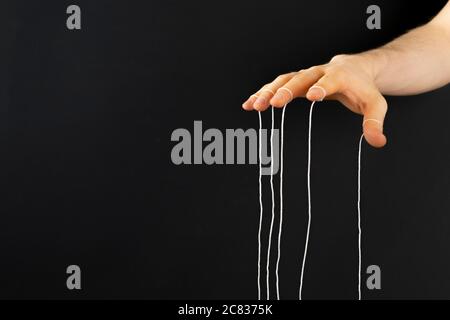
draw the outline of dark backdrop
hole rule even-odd
[[[258,200],[258,173],[256,165],[212,166],[176,166],[171,163],[171,132],[178,127],[192,129],[194,120],[202,120],[205,128],[258,128],[257,114],[243,112],[240,106],[250,93],[277,75],[328,61],[334,54],[361,51],[383,43],[432,17],[446,1],[374,1],[382,8],[382,30],[371,31],[366,28],[366,9],[373,1],[253,1],[85,1],[2,1],[0,92],[3,190],[0,220],[0,298],[205,298],[256,299]],[[450,179],[449,88],[414,97],[388,98],[390,109],[385,128],[389,141],[387,148],[376,150],[363,146],[363,268],[375,263],[382,269],[382,291],[363,290],[364,299],[419,298],[450,298]],[[352,299],[357,297],[356,161],[361,119],[335,102],[319,103],[314,117],[312,177],[313,219],[303,298]],[[299,99],[291,104],[286,117],[285,196],[285,224],[280,272],[282,299],[296,299],[307,222],[306,167],[308,102]],[[65,26],[67,6],[74,2],[82,7],[82,31],[68,31]],[[66,290],[66,266],[77,263],[82,269],[82,291]],[[270,206],[269,190],[265,188],[266,207]],[[264,114],[265,125],[270,123],[270,113]]]

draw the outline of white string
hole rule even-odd
[[[276,265],[276,281],[277,299],[280,300],[279,285],[279,264],[281,256],[281,239],[282,235],[283,217],[283,162],[284,140],[284,126],[285,112],[287,107],[287,103],[283,108],[281,120],[281,125],[280,132],[281,130],[280,143],[281,147],[280,148],[280,202],[280,217],[279,221],[278,244],[278,255]]]
[[[302,300],[303,278],[305,265],[307,254],[309,238],[311,222],[311,189],[310,182],[311,160],[311,144],[312,122],[312,118],[315,101],[313,101],[310,108],[309,119],[308,145],[308,161],[307,178],[308,200],[308,221],[306,239],[303,258],[301,273],[300,282],[299,296],[299,300]]]
[[[262,121],[261,112],[258,112],[259,120],[259,193],[260,215],[259,223],[258,238],[258,271],[257,275],[258,283],[258,300],[261,300],[261,286],[260,282],[261,266],[261,236],[263,217],[263,213],[262,190]]]
[[[361,262],[362,258],[361,249],[361,210],[360,206],[361,198],[361,162],[362,144],[364,136],[364,133],[359,140],[358,163],[358,198],[357,202],[358,214],[358,300],[361,300]]]
[[[311,104],[309,116],[308,145],[308,159],[307,178],[308,200],[308,221],[305,246],[302,264],[299,294],[299,299],[302,300],[303,278],[307,254],[312,216],[311,193],[311,151],[312,129],[312,118],[315,101]],[[287,105],[285,105],[283,109],[281,121],[280,154],[280,220],[278,236],[278,253],[276,265],[276,285],[277,299],[280,300],[279,285],[279,264],[281,256],[281,241],[283,221],[283,176],[284,130],[285,113]],[[271,137],[270,135],[271,151],[271,176],[270,181],[272,197],[272,216],[269,235],[266,269],[267,300],[270,300],[270,257],[272,237],[275,214],[275,200],[273,180],[274,168],[273,136],[274,130],[274,109],[272,106]],[[261,300],[261,287],[260,283],[261,269],[261,237],[263,217],[262,186],[262,121],[261,112],[258,112],[259,120],[259,192],[260,214],[258,237],[258,300]],[[357,203],[358,215],[358,300],[361,300],[361,271],[362,261],[361,238],[361,210],[360,206],[361,198],[361,163],[362,143],[364,136],[363,134],[359,140],[358,161],[358,199]]]
[[[274,109],[272,106],[271,111],[272,120],[270,142],[271,146],[271,174],[270,181],[272,201],[272,214],[269,234],[268,245],[267,259],[266,266],[266,276],[267,296],[267,300],[270,300],[270,259],[271,247],[273,228],[275,216],[275,197],[273,181],[274,169],[274,153],[273,149],[274,123]]]

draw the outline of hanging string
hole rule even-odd
[[[358,218],[358,300],[361,300],[361,266],[362,262],[361,245],[361,210],[360,206],[361,198],[361,162],[362,144],[364,136],[364,133],[359,140],[358,163],[358,196],[357,200]]]
[[[262,190],[262,119],[261,112],[258,112],[259,120],[259,194],[260,216],[259,222],[258,239],[258,271],[257,275],[258,287],[258,300],[261,300],[261,285],[260,281],[261,275],[261,237],[263,217],[263,213]]]
[[[358,222],[358,300],[362,299],[361,289],[362,263],[362,257],[361,240],[362,236],[361,219],[361,165],[362,145],[364,138],[364,134],[362,134],[359,141],[358,160],[358,193],[357,200]],[[367,122],[374,122],[378,124],[382,129],[383,125],[383,122],[377,119],[368,118],[364,120],[362,125],[364,131],[364,127]]]
[[[311,161],[311,144],[312,122],[312,118],[315,101],[313,101],[310,108],[309,119],[308,145],[308,158],[307,179],[308,201],[308,221],[305,245],[302,266],[300,280],[299,296],[299,300],[302,300],[303,278],[308,248],[310,230],[311,222],[311,188],[310,183]]]
[[[315,101],[311,104],[309,116],[308,143],[307,187],[308,195],[308,220],[306,238],[300,280],[299,299],[302,300],[303,279],[308,249],[312,216],[311,191],[311,163],[312,119]],[[280,300],[279,283],[279,264],[281,256],[281,243],[283,220],[283,180],[284,130],[285,114],[287,105],[285,105],[282,112],[281,122],[280,151],[280,219],[279,224],[276,269],[275,273],[276,277],[276,289],[277,299]],[[271,133],[270,137],[271,151],[271,175],[270,180],[272,200],[272,214],[270,227],[266,267],[267,300],[270,300],[270,258],[272,237],[275,214],[275,199],[273,179],[274,173],[274,109],[272,106],[271,111]],[[262,184],[262,119],[261,112],[258,112],[259,120],[259,192],[260,214],[258,237],[258,300],[261,300],[261,237],[263,217]],[[361,238],[361,174],[361,165],[362,143],[365,135],[361,135],[359,142],[358,159],[358,195],[357,199],[358,219],[358,300],[361,300],[361,275],[362,261]],[[365,121],[373,121],[369,119]]]
[[[272,208],[272,213],[269,233],[268,246],[266,266],[266,276],[267,296],[267,300],[270,300],[270,262],[271,246],[273,229],[275,216],[275,197],[273,180],[274,172],[274,146],[273,142],[274,134],[274,109],[275,108],[271,107],[271,121],[272,119],[271,128],[270,142],[271,148],[271,169],[270,184],[271,188]]]
[[[276,265],[276,281],[277,299],[280,300],[279,281],[279,264],[281,256],[281,240],[282,236],[283,218],[283,166],[284,160],[283,156],[284,152],[284,130],[285,112],[287,108],[287,103],[283,108],[281,120],[280,135],[280,188],[280,216],[279,220],[278,243],[278,255]]]

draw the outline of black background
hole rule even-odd
[[[130,298],[175,299],[255,299],[256,294],[258,203],[258,171],[256,165],[212,166],[174,166],[171,161],[171,132],[179,127],[193,130],[193,120],[202,120],[205,128],[258,128],[257,114],[242,111],[240,106],[248,95],[279,74],[325,62],[338,53],[356,52],[380,45],[411,28],[429,20],[446,1],[413,2],[409,1],[229,1],[48,1],[1,1],[0,97],[2,145],[1,170],[4,183],[0,219],[0,298]],[[450,182],[449,87],[419,96],[388,98],[390,108],[385,127],[389,146],[379,151],[363,146],[363,268],[375,263],[382,269],[382,291],[363,290],[363,299],[450,298]],[[355,299],[357,295],[356,159],[362,119],[334,102],[319,103],[314,117],[312,177],[313,219],[304,287],[304,299]],[[296,299],[307,219],[306,176],[307,126],[308,102],[297,99],[287,110],[285,152],[285,223],[280,273],[282,299]],[[66,7],[73,3],[82,6],[82,31],[66,30]],[[82,291],[66,290],[66,266],[77,263],[82,269]],[[371,31],[366,28],[366,7],[376,3],[382,8],[382,30]],[[270,204],[267,176],[265,189],[266,209]],[[264,124],[270,123],[270,113],[265,113]]]

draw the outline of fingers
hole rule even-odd
[[[242,108],[247,111],[251,111],[254,110],[253,105],[255,101],[256,101],[258,97],[257,94],[253,94],[253,95],[249,97],[247,101],[243,103]]]
[[[325,97],[332,95],[340,91],[341,87],[341,83],[340,77],[331,73],[327,73],[318,81],[310,87],[305,97],[311,101],[321,101],[325,99]]]
[[[387,105],[386,101],[382,95],[377,92],[371,100],[363,110],[364,117],[363,124],[363,130],[364,136],[367,142],[374,147],[379,148],[385,146],[387,141],[386,137],[383,133],[383,129],[384,121],[387,110]]]
[[[316,66],[306,70],[302,70],[298,72],[294,72],[282,75],[278,77],[272,82],[266,85],[253,95],[249,97],[247,101],[242,105],[243,109],[249,111],[254,109],[260,111],[266,110],[270,105],[281,108],[295,98],[304,96],[309,88],[323,76],[324,72],[322,66]]]
[[[242,108],[247,111],[255,110],[262,111],[266,110],[269,107],[269,103],[270,99],[274,94],[274,92],[270,89],[264,87],[261,90],[249,97],[247,101],[243,103]]]
[[[309,69],[300,71],[281,87],[277,89],[277,91],[273,98],[271,99],[270,104],[276,107],[282,107],[288,103],[295,98],[304,96],[309,88],[323,75],[323,67],[317,66]]]
[[[276,91],[292,78],[297,72],[290,73],[278,76],[274,81],[264,86],[256,93],[249,98],[242,106],[244,109],[249,111],[255,109],[259,111],[264,111],[270,106],[270,102],[271,98],[275,95]]]
[[[254,109],[259,110],[257,111],[262,111],[266,110],[269,106],[270,104],[269,102],[273,95],[274,95],[274,91],[273,90],[269,88],[266,88],[261,90],[256,100],[253,105]]]
[[[242,107],[246,110],[253,110],[264,111],[271,105],[275,107],[283,107],[295,98],[304,96],[311,101],[321,101],[326,98],[337,99],[353,112],[364,115],[363,126],[364,136],[368,143],[374,147],[383,147],[387,141],[386,137],[383,133],[383,125],[387,110],[387,104],[385,99],[365,72],[357,69],[353,63],[347,61],[346,65],[330,63],[291,73],[277,77],[274,81],[266,85],[256,93],[249,97]]]

